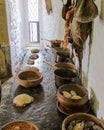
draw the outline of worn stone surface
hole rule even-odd
[[[21,86],[19,86],[15,79],[12,78],[6,83],[2,86],[2,95],[0,109],[0,127],[6,123],[10,121],[17,120],[26,120],[31,121],[38,125],[38,126],[40,129],[41,130],[53,130],[57,129],[57,130],[61,128],[62,120],[63,118],[58,111],[56,105],[56,95],[57,89],[55,85],[53,69],[45,63],[44,64],[44,60],[50,60],[51,63],[54,63],[54,58],[51,56],[53,55],[50,49],[45,51],[41,50],[38,54],[39,54],[39,58],[35,60],[35,65],[33,66],[37,66],[42,73],[43,75],[43,80],[41,84],[41,85],[38,86],[33,88],[25,88]],[[26,93],[34,97],[34,99],[35,99],[33,103],[23,108],[18,108],[11,102],[13,102],[13,98],[17,95],[22,93]],[[26,59],[25,57],[24,63],[21,69],[25,66],[27,66],[26,62],[25,62],[27,59],[29,54],[27,54]]]

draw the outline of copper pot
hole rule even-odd
[[[56,52],[56,56],[55,61],[56,63],[61,62],[68,62],[70,57],[70,55],[69,51],[60,50]]]

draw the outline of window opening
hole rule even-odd
[[[38,0],[28,0],[28,17],[29,31],[29,39],[30,43],[39,43],[40,42],[39,29],[39,11]]]

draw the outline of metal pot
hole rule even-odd
[[[58,63],[55,65],[52,64],[47,61],[44,62],[46,63],[52,67],[54,71],[55,77],[55,83],[57,87],[58,87],[64,84],[76,83],[77,82],[78,74],[75,68],[74,69],[74,64],[73,67],[72,67],[71,63],[62,63],[64,62]]]
[[[72,63],[66,62],[58,62],[60,63],[56,63],[55,66],[59,68],[66,68],[76,70],[75,67],[76,66]]]
[[[60,62],[68,62],[69,61],[70,55],[68,51],[57,51],[56,54],[55,62],[57,63]]]
[[[54,70],[55,78],[55,83],[57,86],[58,87],[59,87],[64,84],[69,84],[78,82],[77,81],[77,79],[78,75],[76,71],[71,69],[64,69],[61,68]]]
[[[69,69],[71,69],[75,71],[77,71],[74,64],[72,63],[66,62],[68,63],[64,62],[56,63],[55,65],[50,63],[51,62],[45,61],[43,61],[52,67],[54,71],[55,70],[61,68],[62,69],[66,69],[64,68]]]

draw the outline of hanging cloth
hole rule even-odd
[[[98,9],[94,2],[92,1],[94,0],[79,0],[79,2],[77,4],[75,12],[75,19],[79,22],[83,23],[87,23],[93,21],[96,17],[98,14]]]
[[[52,10],[52,4],[51,0],[45,0],[47,13],[50,14]]]

